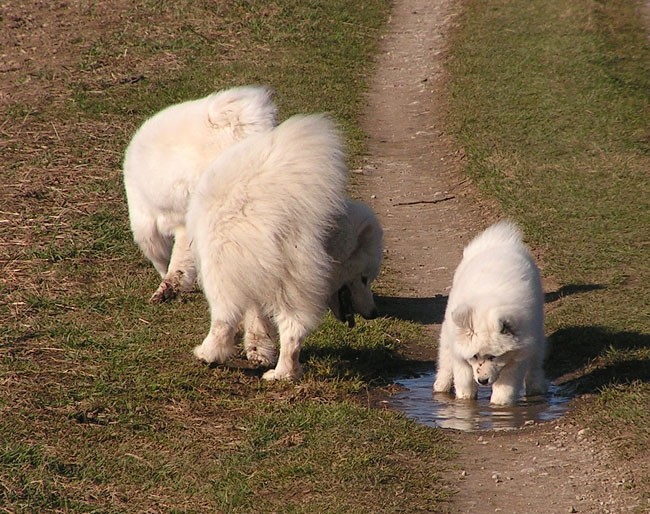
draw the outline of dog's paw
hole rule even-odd
[[[196,346],[193,350],[194,355],[200,360],[209,364],[217,363],[221,364],[227,361],[235,353],[235,349],[233,348],[221,345],[207,344],[204,342],[203,344]]]
[[[303,372],[299,368],[297,371],[291,370],[287,370],[283,371],[276,368],[267,371],[263,374],[262,378],[267,381],[286,380],[295,380],[299,379]]]
[[[270,349],[263,346],[249,346],[246,350],[246,354],[247,360],[256,365],[264,367],[270,367],[275,365],[277,361],[277,355],[274,349]]]
[[[516,403],[518,398],[517,392],[509,388],[505,390],[500,390],[493,386],[492,394],[489,402],[493,405],[502,405],[500,406],[512,405]]]
[[[462,389],[456,388],[455,393],[455,395],[456,399],[463,400],[472,400],[476,399],[477,395],[477,392],[473,390],[469,389]]]
[[[448,393],[451,391],[452,383],[451,381],[448,381],[440,379],[436,379],[436,380],[433,385],[433,392],[438,393]]]
[[[153,294],[150,299],[150,303],[162,303],[174,299],[178,294],[178,288],[174,287],[174,285],[166,281],[162,281],[157,290]]]

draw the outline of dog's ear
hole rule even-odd
[[[473,310],[468,304],[462,304],[452,312],[452,318],[454,322],[458,327],[469,330],[473,330],[473,324],[472,320],[473,314]]]
[[[378,246],[381,247],[382,243],[383,232],[381,226],[372,218],[368,218],[358,227],[357,240],[357,249],[366,248],[373,248]]]

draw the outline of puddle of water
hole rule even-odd
[[[527,423],[549,421],[561,417],[568,409],[568,402],[571,398],[570,394],[559,386],[550,385],[548,395],[524,399],[512,406],[498,406],[490,405],[491,387],[479,387],[477,401],[468,401],[456,400],[452,396],[438,393],[434,395],[432,389],[435,378],[435,372],[429,372],[414,378],[405,378],[394,381],[407,389],[393,396],[389,402],[391,406],[403,412],[409,417],[425,425],[466,431],[509,430],[521,427]]]

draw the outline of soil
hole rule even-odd
[[[435,346],[454,269],[459,262],[463,247],[473,236],[500,216],[499,208],[480,196],[473,185],[463,174],[463,152],[445,131],[446,103],[445,47],[447,34],[455,22],[459,4],[451,0],[402,0],[396,2],[371,84],[364,126],[369,135],[368,155],[357,179],[357,194],[374,208],[383,225],[385,233],[385,274],[379,281],[380,296],[377,301],[385,313],[423,323],[426,340],[406,351],[412,359],[427,362],[435,361]],[[459,453],[454,470],[446,477],[448,485],[455,492],[447,511],[455,513],[499,512],[518,513],[630,513],[637,504],[633,493],[634,475],[612,456],[604,445],[569,415],[559,421],[531,425],[515,431],[474,433],[449,431]],[[578,398],[574,403],[587,402],[589,398]]]

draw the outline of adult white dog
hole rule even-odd
[[[299,354],[304,339],[320,320],[330,301],[345,286],[352,292],[349,279],[337,258],[351,260],[346,254],[348,245],[338,243],[346,237],[354,241],[355,226],[362,226],[368,211],[358,204],[347,201],[345,191],[348,176],[341,137],[335,125],[325,115],[293,116],[269,133],[249,137],[221,155],[201,178],[191,199],[187,215],[187,224],[199,273],[199,281],[210,305],[211,319],[210,331],[202,344],[194,349],[195,356],[209,363],[224,362],[235,353],[234,335],[245,315],[258,321],[261,327],[269,318],[277,328],[280,336],[280,352],[276,367],[266,372],[263,377],[268,380],[297,378],[301,373]],[[360,284],[367,287],[378,271],[373,268],[359,278]],[[371,317],[377,313],[373,304],[357,308],[371,310],[366,313]],[[260,349],[256,348],[248,356],[259,357]],[[274,360],[263,351],[261,360]],[[360,222],[347,224],[351,216]]]
[[[539,271],[530,253],[524,244],[519,230],[512,222],[502,221],[490,227],[477,237],[464,249],[462,261],[455,272],[440,336],[437,377],[433,387],[434,392],[450,392],[453,385],[457,399],[475,399],[477,394],[477,384],[492,386],[491,404],[504,405],[515,403],[524,389],[526,395],[544,394],[547,388],[543,367],[546,350],[546,340],[544,332],[543,294]]]
[[[276,123],[276,109],[268,89],[261,87],[241,87],[218,92],[203,98],[170,106],[147,120],[134,135],[126,151],[123,168],[130,219],[134,240],[162,277],[162,282],[151,298],[155,303],[171,299],[181,291],[192,289],[196,274],[185,226],[185,215],[189,200],[199,178],[211,162],[228,147],[252,134],[271,130]]]

